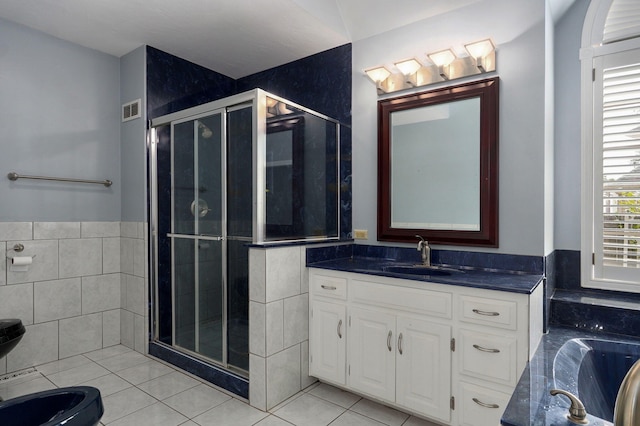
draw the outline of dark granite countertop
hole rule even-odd
[[[416,262],[400,262],[387,259],[368,257],[348,257],[307,263],[308,267],[389,277],[451,285],[526,294],[531,294],[542,281],[543,276],[539,274],[515,272],[495,269],[465,267],[450,265],[437,265],[444,274],[437,271],[433,274],[418,275],[387,271],[388,267],[401,266],[411,266]]]
[[[554,364],[558,351],[568,340],[578,338],[597,339],[623,342],[640,343],[640,339],[636,339],[626,336],[590,332],[582,329],[552,326],[548,334],[544,335],[537,350],[521,376],[508,405],[501,419],[501,424],[505,426],[574,426],[576,425],[565,418],[570,404],[567,398],[550,395],[549,391],[557,385],[554,378]],[[611,426],[611,423],[588,415],[589,426]]]

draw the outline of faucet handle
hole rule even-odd
[[[557,389],[551,389],[549,393],[553,396],[560,394],[565,396],[570,399],[571,403],[567,417],[571,422],[578,424],[586,424],[588,423],[586,410],[582,402],[578,398],[578,397],[569,392],[563,390]]]

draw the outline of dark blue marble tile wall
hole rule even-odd
[[[569,250],[556,250],[552,253],[553,259],[553,268],[549,271],[548,276],[553,276],[556,283],[555,288],[571,290],[581,290],[580,279],[581,279],[580,264],[581,251]]]
[[[147,112],[149,120],[170,113],[226,97],[236,93],[236,80],[149,46],[147,46]]]
[[[238,93],[258,88],[262,89],[335,119],[341,123],[340,142],[340,194],[341,198],[340,215],[340,239],[350,239],[352,235],[351,146],[352,64],[352,44],[346,44],[299,60],[241,78],[237,80],[237,89]]]
[[[350,43],[296,61],[273,68],[238,79],[237,84],[238,93],[257,88],[265,90],[335,119],[345,124],[351,124],[352,62],[352,47]]]

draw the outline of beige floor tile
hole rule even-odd
[[[134,387],[132,387],[103,398],[103,403],[105,410],[104,414],[101,420],[102,423],[107,424],[158,402],[157,400],[146,393]]]
[[[205,384],[202,384],[162,400],[163,402],[172,408],[181,413],[189,418],[195,417],[214,407],[219,405],[231,399],[230,396],[211,387]]]
[[[107,426],[176,426],[188,421],[186,417],[160,402],[151,405],[117,420]]]
[[[138,388],[158,399],[162,400],[199,385],[201,382],[177,371],[154,379],[138,385]]]
[[[363,398],[351,408],[351,410],[360,414],[378,421],[390,426],[401,426],[409,417],[409,415],[394,409]]]
[[[191,420],[202,426],[209,426],[213,425],[220,426],[242,426],[253,425],[268,415],[268,413],[263,412],[252,407],[245,403],[233,398],[220,405],[211,409]]]
[[[274,412],[276,416],[296,425],[313,426],[325,426],[329,424],[343,413],[346,409],[317,397],[306,393]]]

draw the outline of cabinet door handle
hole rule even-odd
[[[322,288],[326,290],[335,290],[338,288],[335,286],[331,286],[322,284],[321,287]]]
[[[389,351],[392,351],[391,342],[392,336],[392,332],[391,329],[388,333],[387,342],[387,347]]]
[[[483,311],[478,309],[474,309],[471,311],[479,315],[488,316],[499,316],[500,314],[499,312],[487,311]]]
[[[473,399],[472,397],[473,402],[474,402],[479,405],[486,408],[490,408],[495,409],[499,408],[499,405],[497,404],[485,403],[481,401],[474,397]]]
[[[400,355],[404,354],[403,353],[402,344],[403,339],[403,335],[404,334],[400,333],[398,339],[398,350]]]
[[[483,352],[494,353],[498,353],[501,351],[498,349],[487,348],[477,345],[478,344],[473,344],[473,347],[478,350]]]
[[[342,338],[342,334],[341,330],[342,324],[343,322],[341,318],[337,326],[337,333],[340,339]]]

